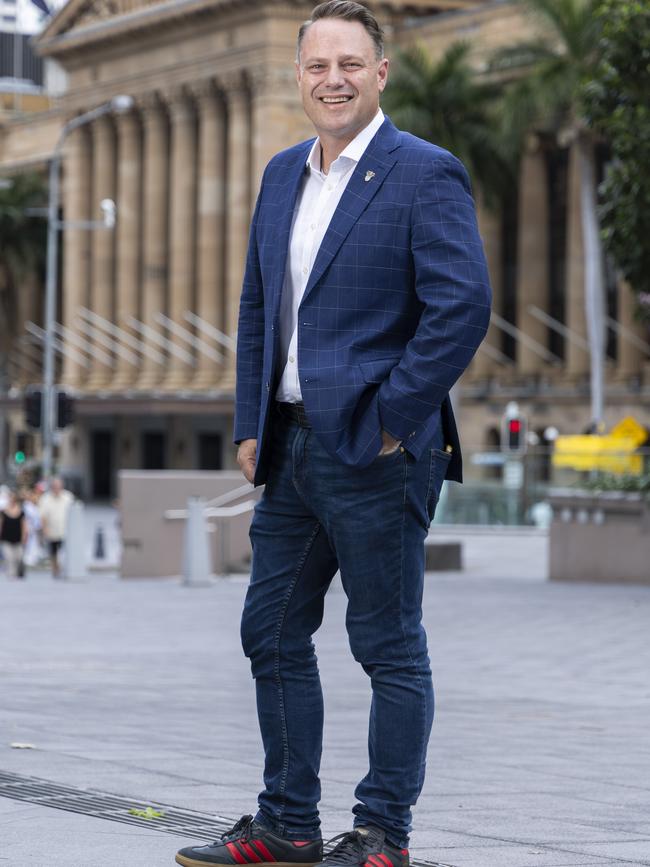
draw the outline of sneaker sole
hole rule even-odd
[[[211,863],[215,867],[237,867],[237,865],[232,865],[225,862],[218,862],[200,861],[177,854],[175,859],[177,863],[185,867],[210,867]],[[323,862],[257,862],[253,865],[251,861],[251,867],[315,867]]]

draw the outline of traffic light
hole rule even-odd
[[[522,435],[524,424],[521,418],[513,418],[507,420],[507,451],[520,451],[522,446]]]
[[[525,416],[519,412],[519,406],[513,401],[507,408],[502,420],[501,450],[508,454],[522,454],[526,451],[527,443],[527,420]]]
[[[25,463],[26,459],[28,437],[25,432],[16,432],[16,438],[14,456],[14,463],[19,466]]]
[[[38,386],[31,386],[26,389],[24,400],[24,408],[25,422],[27,426],[33,429],[40,429],[42,420],[42,389]]]
[[[56,429],[61,430],[74,422],[75,413],[74,412],[74,399],[63,390],[55,389],[56,401]]]

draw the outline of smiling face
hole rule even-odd
[[[302,41],[299,60],[296,64],[297,79],[304,110],[314,125],[324,148],[333,147],[340,151],[374,118],[379,106],[379,97],[387,82],[388,60],[377,58],[374,42],[361,23],[337,18],[324,18],[316,21],[307,28]]]

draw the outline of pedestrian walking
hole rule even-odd
[[[11,491],[8,495],[7,503],[0,513],[0,541],[2,547],[6,573],[9,579],[24,578],[23,554],[28,535],[28,529],[24,511],[20,501],[15,492]]]
[[[31,567],[36,566],[43,558],[44,555],[41,538],[42,530],[42,525],[39,507],[40,494],[37,488],[35,487],[24,492],[23,498],[23,508],[28,529],[28,534],[23,557],[24,566]]]
[[[276,155],[265,170],[253,218],[239,317],[235,432],[239,463],[247,480],[266,486],[252,520],[253,567],[241,624],[243,646],[252,666],[265,759],[263,781],[256,815],[246,815],[218,842],[182,849],[175,858],[184,867],[247,863],[309,865],[323,861],[318,805],[323,721],[323,700],[312,636],[321,624],[325,592],[338,569],[348,598],[346,622],[352,654],[370,678],[369,771],[356,787],[352,822],[322,863],[326,866],[407,867],[411,812],[424,782],[426,753],[433,716],[433,692],[425,632],[421,620],[425,540],[444,478],[461,481],[461,452],[448,392],[469,363],[487,330],[490,312],[489,280],[467,173],[449,152],[396,129],[378,106],[389,75],[381,29],[372,14],[359,3],[334,0],[318,5],[299,32],[296,70],[299,93],[318,136]]]
[[[48,490],[41,497],[39,503],[39,509],[42,526],[43,537],[46,543],[51,562],[52,578],[59,578],[61,569],[60,554],[65,534],[66,522],[69,509],[74,499],[72,493],[64,489],[63,484],[60,478],[52,478]]]

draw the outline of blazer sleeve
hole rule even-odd
[[[239,443],[245,439],[256,438],[260,408],[263,370],[264,336],[264,297],[262,277],[258,253],[256,233],[258,216],[263,187],[263,182],[257,201],[251,224],[249,242],[239,312],[236,357],[236,373],[234,442]]]
[[[411,228],[411,248],[414,270],[414,289],[422,308],[418,325],[400,361],[379,388],[379,410],[382,427],[397,439],[408,441],[442,404],[454,384],[468,366],[489,327],[491,296],[488,272],[467,173],[461,163],[453,156],[447,155],[428,166],[419,182],[412,209]]]

